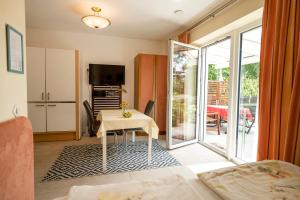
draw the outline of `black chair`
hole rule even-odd
[[[155,101],[151,100],[149,100],[145,108],[144,113],[145,115],[150,116],[151,113],[154,107],[155,103]],[[125,138],[126,146],[127,144],[127,133],[130,132],[139,131],[143,131],[143,129],[141,128],[133,128],[131,129],[124,129]]]
[[[145,115],[150,116],[151,113],[154,107],[155,103],[154,101],[150,100],[149,100],[146,106],[144,113]]]
[[[90,137],[96,136],[96,134],[101,124],[101,122],[100,121],[96,121],[94,118],[92,109],[88,101],[86,99],[83,103],[84,106],[87,114],[88,124],[88,130]],[[113,131],[107,131],[107,135],[110,136],[115,136],[115,142],[116,144],[118,134],[119,135],[122,135],[122,131],[120,130],[117,130]]]

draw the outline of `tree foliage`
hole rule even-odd
[[[240,75],[241,73],[241,96],[246,97],[250,97],[248,98],[254,97],[258,95],[259,85],[258,74],[259,76],[259,63],[252,63],[250,64],[242,65]]]
[[[229,80],[230,73],[230,69],[229,67],[220,69],[216,69],[215,65],[213,64],[209,64],[208,67],[208,80],[220,80],[217,78],[221,76],[220,75],[222,72],[222,76],[224,81]]]
[[[258,95],[258,91],[259,83],[258,79],[259,71],[259,63],[250,63],[252,64],[248,64],[242,65],[240,74],[241,74],[240,81],[241,79],[241,96],[246,97],[253,97]],[[213,80],[217,81],[220,76],[221,71],[222,72],[222,76],[224,81],[225,81],[229,80],[230,74],[230,67],[226,68],[218,69],[217,70],[214,64],[209,64],[208,67],[208,80]]]

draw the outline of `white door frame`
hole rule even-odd
[[[238,115],[239,93],[240,68],[241,54],[241,34],[256,28],[262,25],[262,24],[261,20],[257,20],[253,22],[239,28],[233,31],[234,35],[234,37],[235,43],[234,41],[236,51],[234,53],[235,56],[234,61],[234,80],[232,83],[233,96],[232,97],[233,99],[231,107],[233,108],[232,111],[232,122],[234,122],[230,125],[232,133],[233,133],[231,138],[230,136],[230,141],[231,145],[229,151],[229,159],[230,159],[237,163],[244,163],[246,162],[236,157],[237,150],[236,147],[236,136],[238,128]],[[257,122],[258,124],[258,119]]]
[[[200,137],[201,138],[199,141],[202,145],[207,147],[212,150],[228,158],[229,137],[229,132],[230,130],[228,126],[227,130],[227,134],[226,139],[227,140],[226,145],[226,152],[224,152],[215,147],[212,146],[204,142],[205,141],[206,133],[206,127],[207,99],[207,91],[208,79],[207,75],[206,58],[204,54],[206,54],[205,51],[208,46],[212,45],[227,39],[230,39],[231,43],[230,54],[230,66],[233,66],[232,60],[233,54],[233,33],[231,32],[232,33],[225,34],[210,41],[201,46],[202,48],[202,57],[203,55],[202,61],[202,65],[203,73],[202,75],[204,80],[203,89],[203,94],[204,99],[202,107],[203,109],[203,120],[200,128],[202,133]],[[232,93],[232,77],[233,71],[232,73],[232,68],[230,68],[229,87],[229,101],[228,110],[230,111],[231,109],[231,101],[230,97]],[[228,113],[228,119],[227,124],[231,123],[230,113],[229,111]]]
[[[167,147],[168,149],[172,149],[191,144],[195,143],[199,141],[199,114],[203,112],[199,112],[200,92],[200,79],[201,63],[200,65],[201,57],[201,49],[198,47],[191,45],[179,42],[173,40],[169,40],[169,49],[168,72],[168,76],[167,74],[168,79],[167,88],[168,86],[167,97],[167,128]],[[198,60],[197,81],[197,104],[196,109],[197,107],[196,116],[196,138],[192,140],[181,142],[183,143],[176,144],[172,144],[172,110],[173,86],[173,59],[174,45],[178,45],[183,46],[189,48],[198,50]]]
[[[241,33],[245,32],[254,28],[261,26],[261,19],[260,19],[232,31],[207,42],[200,46],[205,52],[204,48],[221,40],[227,37],[231,37],[230,63],[231,69],[230,68],[229,89],[229,101],[228,108],[230,112],[228,112],[227,142],[227,147],[225,153],[210,145],[204,143],[206,132],[206,117],[205,114],[200,129],[201,133],[199,142],[203,145],[233,161],[237,163],[244,163],[240,159],[236,158],[236,143],[237,117],[238,95],[239,73],[240,49],[241,45],[240,42]],[[207,109],[205,105],[207,104],[206,85],[207,85],[206,68],[205,58],[202,59],[202,64],[204,72],[205,80],[205,88],[204,95],[205,99],[203,109],[204,113],[206,113]],[[204,57],[204,53],[202,51],[202,56]]]

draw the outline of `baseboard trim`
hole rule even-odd
[[[33,136],[33,141],[36,142],[44,142],[57,141],[61,141],[76,140],[76,131],[66,131],[62,132],[56,132],[38,133],[34,133]]]

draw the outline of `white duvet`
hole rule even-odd
[[[68,196],[60,199],[61,200],[128,200],[207,200],[211,199],[215,200],[219,200],[218,196],[211,191],[204,185],[197,181],[192,183],[187,181],[180,176],[170,176],[162,179],[149,181],[134,181],[125,183],[117,184],[110,184],[94,186],[73,186],[70,190]],[[202,188],[199,190],[196,188]]]
[[[235,167],[226,168],[199,174],[198,175],[199,179],[200,179],[215,192],[225,200],[300,200],[300,167],[291,164],[286,162],[270,160],[253,163],[249,163]]]
[[[199,179],[186,180],[180,176],[172,176],[150,181],[135,181],[118,184],[110,184],[94,186],[73,186],[70,190],[68,196],[56,200],[222,200],[264,200],[271,199],[292,200],[300,199],[300,168],[291,164],[279,161],[265,161],[261,162],[253,163],[198,174]]]

